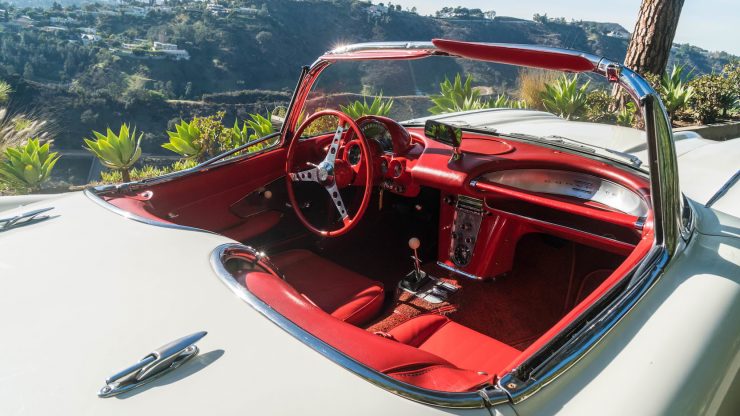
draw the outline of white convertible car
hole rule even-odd
[[[266,145],[251,154],[240,148],[181,173],[75,193],[0,198],[0,414],[5,415],[417,415],[684,415],[740,415],[740,235],[739,140],[715,143],[686,135],[674,137],[660,98],[640,76],[610,60],[578,52],[524,45],[486,44],[437,39],[430,42],[359,44],[332,50],[303,70],[280,132],[258,140]],[[638,103],[645,130],[569,121],[535,110],[490,109],[426,117],[429,104],[416,80],[455,71],[495,71],[500,63],[599,76],[621,87]],[[359,67],[388,81],[384,94],[395,99],[390,116],[351,117],[337,110],[351,99]]]

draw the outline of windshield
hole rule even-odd
[[[613,110],[615,101],[611,87],[602,77],[590,74],[567,74],[557,71],[537,70],[474,60],[436,56],[423,59],[376,61],[338,61],[326,68],[314,85],[303,108],[304,116],[326,108],[339,109],[356,118],[368,114],[387,116],[408,126],[421,125],[430,118],[468,129],[517,135],[521,138],[545,140],[554,145],[565,145],[633,165],[639,164],[639,160],[628,154],[637,154],[639,159],[646,148],[645,133],[635,127],[642,125],[635,106],[631,103],[622,111]],[[333,130],[333,123],[325,123],[320,128],[309,129],[309,135]]]

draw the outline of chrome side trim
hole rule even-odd
[[[716,202],[725,195],[728,190],[736,183],[740,180],[740,170],[738,170],[732,177],[728,179],[718,191],[709,199],[705,205],[706,208],[709,208]]]
[[[242,244],[230,243],[218,246],[211,254],[211,265],[220,281],[226,285],[236,296],[291,335],[325,357],[371,383],[390,392],[413,401],[425,404],[448,408],[483,408],[487,404],[483,397],[487,397],[492,405],[508,402],[510,398],[502,391],[497,391],[497,395],[488,390],[487,395],[483,396],[478,392],[462,393],[447,393],[423,389],[397,380],[376,371],[355,360],[316,337],[276,311],[253,294],[237,281],[226,269],[224,265],[225,261],[232,258],[244,258],[249,262],[258,251]]]
[[[91,189],[85,189],[83,192],[87,197],[98,205],[104,208],[128,219],[149,225],[167,228],[200,232],[214,234],[213,232],[198,228],[176,224],[157,221],[137,215],[133,213],[124,210],[104,200]]]
[[[440,267],[444,269],[453,273],[458,274],[471,279],[476,280],[483,280],[483,277],[478,276],[461,270],[454,267],[446,264],[440,261],[437,261],[436,264]]]

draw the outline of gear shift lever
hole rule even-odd
[[[417,250],[420,246],[420,240],[415,237],[409,240],[408,245],[413,251],[414,269],[401,280],[400,285],[403,288],[416,293],[427,281],[427,275],[420,267],[420,261]]]
[[[408,242],[409,246],[413,252],[414,265],[415,269],[415,273],[418,275],[421,273],[419,256],[417,250],[420,246],[420,241],[417,237],[412,237]]]

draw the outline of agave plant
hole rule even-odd
[[[556,114],[568,120],[578,117],[583,113],[586,108],[587,100],[587,91],[590,81],[589,81],[578,87],[578,75],[570,77],[563,75],[554,82],[545,85],[545,90],[541,93],[542,102],[546,110]]]
[[[434,95],[429,97],[435,105],[428,110],[431,114],[439,114],[488,108],[488,104],[480,100],[480,92],[471,87],[473,78],[468,75],[463,83],[460,73],[455,76],[454,83],[447,78],[440,85],[440,95]]]
[[[175,131],[168,131],[169,142],[162,145],[163,148],[170,150],[180,155],[185,158],[192,159],[199,158],[204,152],[204,147],[201,139],[202,135],[201,129],[193,122],[189,123],[181,120],[180,124],[175,126]]]
[[[346,106],[340,105],[340,110],[354,119],[356,119],[368,115],[387,116],[390,112],[393,105],[393,99],[385,99],[384,101],[382,91],[380,95],[374,98],[371,104],[368,104],[367,97],[363,97],[363,102],[357,100]]]
[[[270,120],[269,115],[266,117],[257,113],[249,114],[249,119],[244,121],[240,128],[236,119],[234,125],[230,130],[231,134],[230,142],[232,149],[259,139],[275,132],[274,126]],[[261,144],[249,147],[247,152],[252,152],[262,149],[265,144]]]
[[[637,109],[634,102],[627,102],[624,107],[623,107],[618,111],[616,119],[616,124],[629,127],[634,125],[635,121],[635,117]]]
[[[53,168],[60,157],[57,152],[50,152],[50,142],[42,143],[37,137],[29,140],[26,144],[19,145],[6,148],[3,154],[3,159],[0,163],[0,178],[14,188],[18,188],[33,191],[38,189],[42,182],[48,179]]]
[[[663,102],[670,117],[673,118],[676,112],[686,107],[694,95],[694,90],[692,86],[684,82],[685,78],[683,74],[685,65],[678,66],[674,65],[670,73],[666,72],[661,79],[659,87]],[[689,77],[691,73],[685,76]]]
[[[121,125],[118,135],[109,128],[105,135],[97,131],[93,131],[95,140],[85,138],[84,141],[87,146],[82,146],[96,156],[101,162],[106,167],[120,171],[124,182],[131,182],[130,169],[140,157],[142,152],[140,144],[143,133],[136,135],[136,127],[131,131],[126,123]]]

